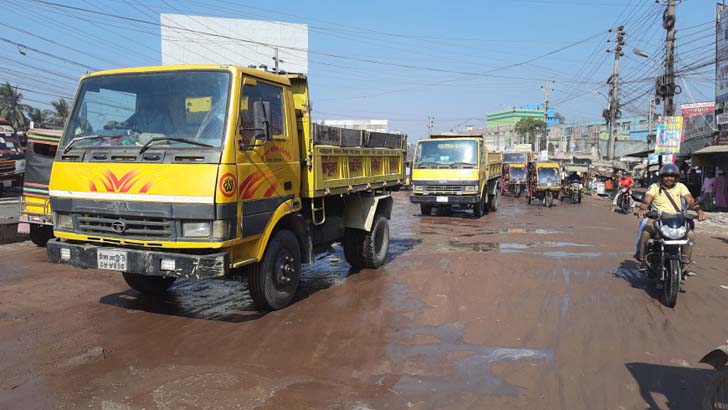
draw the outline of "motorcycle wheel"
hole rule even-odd
[[[711,410],[715,409],[728,408],[728,367],[724,367],[712,375],[707,387],[703,396],[701,410]]]
[[[678,294],[682,272],[681,264],[679,260],[669,259],[671,260],[666,261],[667,267],[666,278],[663,289],[663,302],[665,306],[672,308],[675,306]]]

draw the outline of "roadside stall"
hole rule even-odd
[[[701,194],[707,198],[703,204],[703,208],[707,211],[723,211],[728,210],[728,145],[713,145],[701,149],[692,154],[691,161],[691,165],[702,167],[702,185]]]

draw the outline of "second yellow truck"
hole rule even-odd
[[[454,206],[471,208],[475,216],[479,217],[490,211],[497,211],[502,164],[502,153],[488,151],[482,136],[459,135],[433,135],[429,138],[417,141],[412,171],[413,193],[410,197],[411,202],[420,204],[422,215],[429,215],[433,209],[448,209]]]
[[[163,293],[178,278],[227,278],[247,275],[251,295],[261,309],[280,309],[291,302],[298,286],[302,263],[312,262],[314,253],[341,241],[347,261],[355,268],[380,267],[387,257],[392,199],[387,192],[404,182],[406,135],[347,130],[311,124],[307,79],[300,75],[280,75],[226,64],[135,68],[92,73],[82,77],[52,170],[49,191],[56,238],[47,244],[49,261],[85,268],[121,271],[130,287],[145,293]]]

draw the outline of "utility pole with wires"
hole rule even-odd
[[[653,119],[656,107],[655,102],[655,98],[651,97],[650,101],[648,118],[647,133],[647,137],[648,145],[652,139],[654,135],[652,132],[653,126]]]
[[[427,117],[428,136],[431,136],[432,134],[432,130],[434,122],[434,117],[430,116]]]
[[[547,148],[548,146],[548,117],[549,99],[549,95],[551,91],[555,91],[550,87],[550,84],[555,82],[551,80],[547,80],[545,86],[541,86],[542,89],[544,89],[545,96],[544,101],[544,119],[543,140]],[[535,151],[537,155],[540,153],[540,143],[541,137],[537,137],[535,143]]]
[[[615,47],[611,50],[607,50],[607,52],[612,52],[614,56],[613,73],[608,82],[611,86],[609,102],[608,135],[608,160],[613,162],[615,151],[616,140],[619,133],[619,129],[617,121],[621,116],[619,97],[619,81],[620,59],[624,54],[621,47],[625,44],[624,39],[625,33],[624,26],[619,26],[616,32],[617,36],[615,42]]]
[[[676,31],[675,27],[676,19],[676,0],[665,0],[666,9],[663,15],[663,27],[666,31],[665,50],[665,72],[663,76],[657,80],[656,89],[656,93],[664,100],[663,109],[663,117],[673,116],[675,112],[674,96],[680,93],[680,88],[675,83],[675,73],[674,69],[675,57],[675,39]]]

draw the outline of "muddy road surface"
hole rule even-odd
[[[710,371],[697,363],[702,355],[728,339],[728,291],[719,285],[728,284],[726,232],[699,232],[694,266],[699,275],[688,280],[674,310],[663,307],[633,261],[636,218],[610,213],[608,201],[586,198],[582,204],[559,204],[551,209],[526,204],[525,199],[503,198],[498,211],[476,220],[465,213],[424,217],[403,193],[397,193],[391,227],[390,257],[383,269],[350,272],[339,248],[307,267],[296,302],[284,310],[265,314],[254,311],[245,283],[214,281],[178,281],[164,299],[146,298],[129,289],[119,274],[47,264],[44,250],[25,243],[0,246],[0,409],[322,409],[696,409]]]

